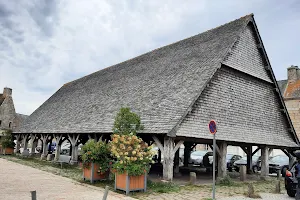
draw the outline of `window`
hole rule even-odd
[[[9,128],[11,128],[11,122],[9,122]]]

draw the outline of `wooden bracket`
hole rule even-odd
[[[258,147],[253,153],[252,151],[252,156],[256,153],[262,148]]]
[[[240,146],[245,153],[248,154],[248,150],[247,147],[241,146]]]
[[[221,156],[220,151],[220,150],[217,144],[216,145],[216,151],[219,156]],[[213,145],[209,145],[212,150],[213,150]]]

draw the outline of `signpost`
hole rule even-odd
[[[215,138],[217,130],[216,122],[213,120],[212,119],[209,123],[209,130],[212,135],[213,133],[213,186],[212,199],[215,200],[215,184],[216,180],[215,176],[216,160],[216,140]]]

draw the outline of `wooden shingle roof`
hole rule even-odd
[[[241,32],[252,18],[251,14],[203,33],[172,44],[152,51],[145,54],[99,71],[64,85],[35,111],[27,118],[25,123],[21,128],[20,132],[27,133],[91,133],[95,132],[100,133],[110,133],[112,130],[114,117],[121,107],[129,107],[135,112],[140,115],[145,128],[143,132],[148,133],[169,133],[185,114],[195,100],[203,90],[208,82],[216,71],[221,67],[221,62],[238,37]]]

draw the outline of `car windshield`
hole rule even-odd
[[[190,155],[199,156],[203,156],[208,152],[204,151],[196,151],[194,152]]]
[[[277,163],[281,163],[285,162],[288,163],[289,162],[289,158],[286,156],[275,156],[269,160],[272,162]]]

